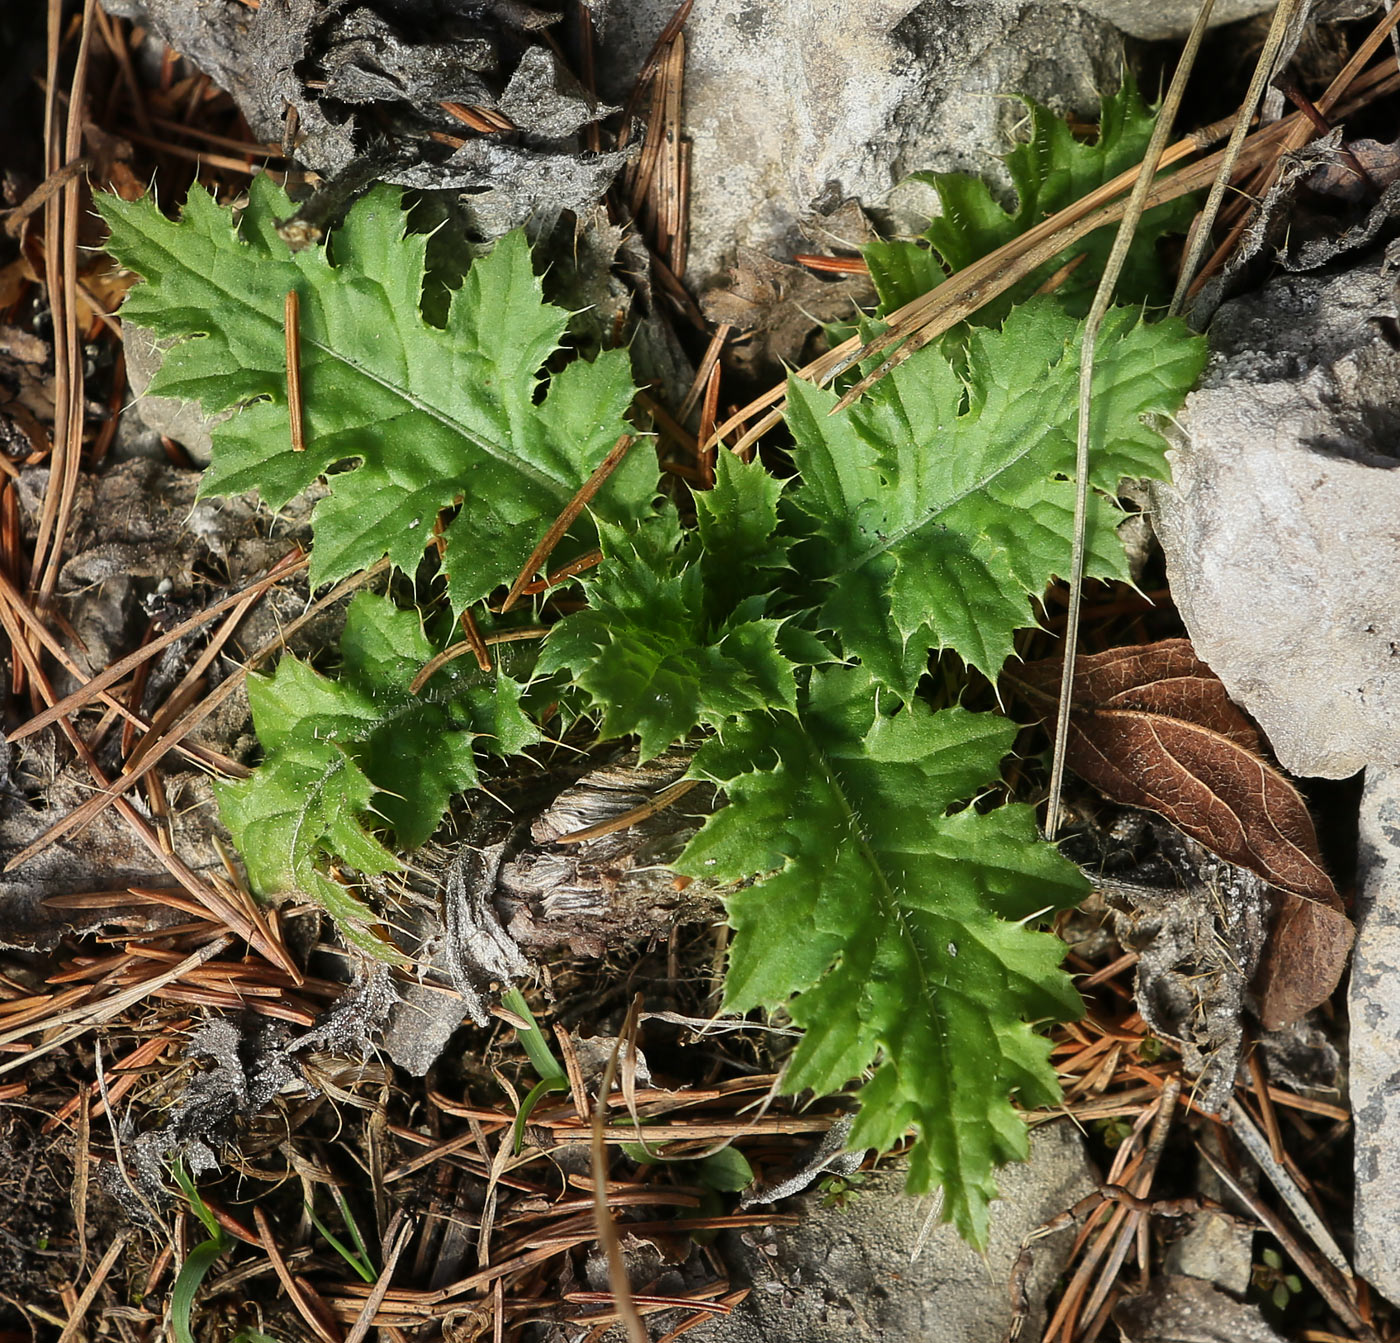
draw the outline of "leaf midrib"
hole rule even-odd
[[[933,979],[926,966],[919,941],[908,927],[905,910],[886,874],[883,866],[860,821],[859,813],[851,803],[839,775],[830,759],[818,744],[800,716],[797,721],[810,763],[827,782],[843,813],[851,834],[856,836],[857,850],[878,881],[877,897],[885,907],[890,919],[910,946],[920,979],[922,1000],[934,1011],[935,993]],[[944,1063],[945,1071],[950,1072],[949,1049],[940,1033],[936,1047]]]
[[[937,506],[922,514],[915,520],[890,531],[878,542],[857,553],[847,562],[832,569],[829,578],[858,570],[911,536],[934,524],[937,518],[946,513],[972,495],[986,490],[990,483],[1035,452],[1045,442],[1043,437],[1036,442],[1029,444],[1014,456],[1003,460],[996,468],[976,480],[962,491],[939,502]],[[973,427],[980,427],[980,416],[978,422]],[[900,488],[897,483],[890,488]]]
[[[564,507],[575,493],[523,457],[516,456],[472,431],[441,409],[423,401],[408,390],[338,352],[323,341],[311,338],[303,330],[302,341],[356,372],[460,437],[504,466],[530,478],[548,490]],[[283,329],[278,322],[239,294],[228,290],[206,275],[198,275],[200,282],[238,308],[253,315],[264,326],[279,334]],[[160,239],[147,232],[142,235],[176,268],[191,275],[195,273]],[[318,291],[320,287],[290,254],[286,261]],[[403,333],[396,306],[386,302],[400,337]],[[428,333],[434,330],[423,321],[420,309],[415,309],[414,316]],[[276,258],[257,258],[256,263],[280,264]],[[328,278],[334,284],[337,269],[327,265]],[[231,255],[216,241],[214,246],[217,253]],[[237,240],[236,245],[253,253],[247,243]],[[187,336],[194,333],[178,332],[174,336]],[[154,317],[159,314],[154,310],[146,316]]]

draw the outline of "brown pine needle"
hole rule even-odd
[[[110,666],[18,727],[7,736],[10,741],[20,740],[84,708],[94,699],[107,699],[104,692],[138,666],[231,608],[289,578],[308,566],[309,558],[298,550],[290,554],[267,574],[246,587],[221,599]],[[19,596],[0,571],[0,594]],[[55,642],[46,645],[55,656],[60,656],[60,646]],[[23,619],[26,608],[19,605],[18,609]]]
[[[284,309],[285,362],[291,449],[298,453],[305,451],[301,370],[300,357],[300,312],[298,291],[292,289],[286,293]]]
[[[793,262],[815,272],[846,275],[869,275],[868,264],[861,257],[840,257],[815,254],[798,253],[793,256]]]
[[[153,978],[100,999],[60,1011],[51,1011],[4,1031],[0,1036],[0,1048],[33,1034],[44,1033],[48,1038],[28,1051],[0,1064],[0,1074],[30,1065],[41,1056],[59,1048],[100,1024],[114,1019],[129,1008],[215,956],[230,945],[233,936],[225,934],[193,952],[177,965]]]
[[[6,604],[22,626],[75,678],[82,678],[82,670],[24,600],[0,569],[0,603]],[[105,689],[101,689],[92,697],[101,699],[110,709],[104,723],[115,715],[144,730],[149,730],[150,725],[145,717],[134,712],[128,705]],[[218,753],[197,746],[182,751],[190,759],[206,766],[214,766],[222,758]],[[18,729],[9,737],[13,741],[25,733]]]
[[[508,612],[518,601],[525,586],[536,577],[537,571],[579,515],[593,498],[624,457],[634,442],[634,435],[623,433],[603,460],[564,508],[532,552],[516,577],[500,609],[502,613]]]
[[[544,578],[528,584],[522,590],[522,595],[536,595],[562,583],[574,576],[598,565],[602,560],[601,551],[595,549],[569,563],[549,572]]]
[[[410,684],[410,693],[417,695],[426,683],[444,666],[462,656],[476,651],[470,641],[464,640],[442,651],[423,666]],[[548,632],[547,627],[535,626],[498,632],[484,637],[481,642],[485,646],[544,637]]]
[[[262,1206],[254,1206],[254,1218],[260,1241],[284,1290],[295,1308],[321,1343],[342,1343],[341,1337],[331,1329],[315,1309],[305,1281],[294,1278],[277,1244],[270,1221]]]
[[[476,658],[479,669],[484,673],[489,673],[492,669],[492,662],[487,647],[475,618],[470,609],[463,611],[460,622],[465,636],[466,643]]]
[[[389,560],[383,559],[370,568],[337,585],[329,594],[315,602],[255,651],[243,665],[234,669],[204,700],[151,744],[139,760],[114,782],[101,781],[99,792],[71,812],[11,859],[4,870],[8,871],[28,860],[65,834],[86,825],[104,808],[121,797],[243,684],[249,672],[282,648],[293,633],[350,592],[362,587],[389,566]],[[281,960],[275,954],[270,959]]]
[[[110,794],[119,813],[140,842],[167,871],[204,905],[207,910],[257,949],[269,960],[299,977],[285,949],[273,938],[258,912],[253,911],[251,917],[235,907],[219,892],[166,847],[150,825],[120,793],[128,785],[111,783],[87,743],[68,719],[59,719],[61,730],[103,794]],[[31,679],[36,692],[51,704],[56,698],[51,682],[36,653],[24,640],[9,607],[0,602],[0,623],[10,640],[12,651]],[[128,777],[133,783],[140,773]]]
[[[707,386],[712,370],[717,364],[725,342],[734,329],[730,324],[721,324],[715,330],[698,367],[691,385],[674,419],[683,424],[699,401]]]

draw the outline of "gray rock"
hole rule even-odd
[[[1243,1298],[1249,1289],[1253,1267],[1254,1232],[1247,1213],[1203,1157],[1197,1157],[1193,1188],[1206,1197],[1241,1215],[1238,1220],[1204,1212],[1185,1218],[1183,1231],[1165,1249],[1162,1267],[1164,1274],[1206,1281],[1235,1297]],[[1201,1139],[1217,1159],[1223,1159],[1219,1129],[1203,1128]],[[1257,1169],[1248,1163],[1243,1163],[1236,1174],[1252,1189],[1258,1187]]]
[[[1284,1343],[1283,1337],[1271,1328],[1257,1305],[1240,1301],[1215,1287],[1213,1283],[1186,1276],[1157,1276],[1144,1294],[1126,1297],[1113,1312],[1113,1319],[1122,1331],[1122,1337],[1136,1343]]]
[[[895,1339],[916,1343],[1000,1343],[1011,1320],[1008,1283],[1024,1237],[1092,1190],[1097,1180],[1073,1125],[1058,1121],[1032,1132],[1030,1162],[1004,1168],[997,1177],[1003,1197],[993,1205],[989,1246],[985,1259],[961,1242],[950,1226],[939,1227],[910,1262],[929,1212],[929,1201],[912,1199],[903,1192],[903,1172],[882,1172],[869,1179],[844,1206],[822,1208],[813,1196],[804,1196],[800,1224],[734,1242],[725,1255],[755,1286],[731,1315],[709,1323],[707,1337],[715,1343],[854,1343],[858,1340]],[[1046,1294],[1065,1263],[1075,1233],[1068,1227],[1036,1243],[1036,1256],[1028,1286],[1033,1309],[1021,1337],[1038,1338]]]
[[[228,417],[228,413],[207,417],[196,402],[175,398],[146,395],[146,390],[162,361],[169,342],[159,342],[150,330],[129,322],[123,322],[123,341],[129,389],[134,399],[125,413],[135,416],[152,435],[169,437],[183,447],[194,464],[207,468],[212,456],[211,430],[216,424]],[[164,460],[157,443],[153,454]]]
[[[1173,438],[1172,484],[1152,488],[1156,527],[1165,551],[1172,592],[1198,652],[1263,728],[1283,766],[1295,774],[1342,778],[1370,764],[1400,764],[1400,523],[1400,475],[1395,454],[1400,418],[1400,355],[1386,337],[1398,316],[1390,267],[1373,254],[1341,273],[1280,277],[1259,292],[1221,307],[1209,334],[1214,357],[1200,389],[1189,397]]]
[[[1200,0],[1072,0],[1083,10],[1112,24],[1124,33],[1140,39],[1153,41],[1178,39],[1184,36],[1194,23]],[[1243,20],[1273,9],[1276,0],[1217,0],[1211,18],[1212,27]]]
[[[806,249],[799,222],[852,196],[873,210],[885,209],[898,229],[921,228],[937,205],[928,188],[898,185],[914,170],[967,171],[1008,185],[999,162],[1024,111],[1012,95],[1025,95],[1061,111],[1094,117],[1100,92],[1116,88],[1124,60],[1121,34],[1153,39],[1181,37],[1191,25],[1199,0],[1061,0],[1057,3],[950,0],[713,0],[694,8],[687,23],[683,132],[692,141],[689,278],[699,290],[718,280],[741,246],[783,259]],[[611,12],[598,60],[602,96],[623,103],[658,34],[674,11],[674,0],[636,0]],[[1217,0],[1214,22],[1229,23],[1272,9],[1272,0]],[[1346,0],[1347,12],[1376,7],[1373,0]]]
[[[902,177],[915,169],[997,171],[1022,108],[1006,94],[1023,93],[1062,110],[1094,115],[1100,89],[1115,87],[1124,57],[1116,29],[1072,6],[1006,3],[968,5],[949,0],[795,0],[777,6],[758,0],[715,0],[695,7],[686,26],[685,134],[692,139],[689,275],[701,287],[719,276],[739,245],[784,258],[805,247],[798,221],[853,196],[878,207]],[[606,46],[599,53],[600,92],[611,101],[623,102],[654,41],[675,7],[674,0],[637,0],[609,15]]]
[[[1369,768],[1361,805],[1355,914],[1357,934],[1349,993],[1351,1106],[1354,1118],[1355,1226],[1356,1271],[1393,1302],[1400,1302],[1400,1093],[1394,1082],[1400,1071],[1400,769]]]
[[[1140,39],[1158,41],[1184,38],[1194,22],[1201,0],[1063,0],[1113,24],[1123,33]],[[1313,22],[1333,22],[1359,17],[1378,9],[1380,0],[1319,0],[1312,7]],[[1210,20],[1213,27],[1248,19],[1274,9],[1276,0],[1217,0]]]

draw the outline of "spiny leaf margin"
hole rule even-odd
[[[567,365],[539,398],[540,369],[560,345],[569,314],[545,302],[523,232],[505,235],[450,296],[445,328],[430,326],[421,315],[427,237],[410,232],[398,189],[378,186],[355,204],[327,244],[292,251],[275,225],[295,209],[284,192],[260,175],[238,220],[196,184],[177,222],[165,218],[151,201],[102,196],[96,202],[110,228],[109,251],[144,280],[126,298],[123,317],[175,342],[149,386],[150,393],[198,401],[206,413],[238,412],[212,429],[213,460],[200,489],[205,496],[255,490],[275,509],[325,475],[330,493],[314,507],[311,581],[316,587],[368,567],[385,555],[410,576],[416,568],[440,510],[462,505],[446,532],[443,564],[454,609],[460,611],[520,568],[547,522],[565,506],[622,433],[633,392],[628,355],[620,349]],[[643,454],[630,454],[592,502],[595,514],[619,524],[641,517],[656,479]],[[283,309],[289,290],[299,294],[305,452],[290,451]]]
[[[297,892],[317,899],[356,945],[383,960],[403,959],[374,925],[374,915],[327,869],[342,866],[370,876],[398,870],[402,863],[371,830],[386,827],[401,848],[417,848],[438,828],[452,795],[478,785],[477,750],[510,756],[539,740],[539,732],[520,708],[521,686],[504,673],[462,673],[452,664],[414,695],[410,681],[439,649],[425,634],[416,612],[400,610],[389,598],[361,592],[350,603],[340,645],[343,665],[334,680],[292,656],[283,656],[272,676],[249,676],[248,695],[264,758],[247,779],[215,785],[220,814],[244,860],[253,892],[263,897]]]
[[[1089,144],[1076,137],[1067,120],[1027,98],[1029,134],[1002,157],[1016,197],[1015,207],[1006,210],[983,179],[960,173],[915,172],[910,178],[934,189],[941,209],[918,240],[879,240],[861,249],[879,298],[878,314],[885,315],[935,288],[950,274],[960,271],[1139,163],[1155,126],[1156,113],[1145,104],[1130,72],[1126,71],[1117,91],[1101,99],[1098,136]],[[1055,288],[1056,299],[1072,317],[1085,316],[1113,239],[1114,229],[1105,227],[1080,240],[984,306],[971,320],[975,325],[999,325],[1010,310],[1037,292],[1045,281],[1073,263]],[[1122,301],[1164,304],[1171,290],[1157,249],[1162,236],[1187,232],[1196,208],[1190,197],[1164,203],[1146,212],[1137,228],[1116,289]]]
[[[726,1010],[784,1007],[805,1033],[784,1077],[784,1090],[832,1093],[872,1068],[849,1144],[888,1150],[912,1127],[920,1135],[910,1155],[909,1188],[916,1193],[945,1189],[945,1214],[972,1244],[985,1247],[996,1166],[1026,1156],[1028,1137],[1009,1097],[1029,1107],[1054,1103],[1060,1095],[1046,1042],[1027,1022],[1079,1016],[1081,1001],[1059,964],[1064,944],[1027,926],[1050,908],[1068,907],[1083,897],[1087,884],[1070,863],[1038,839],[1032,808],[1014,803],[983,814],[965,802],[993,780],[1016,735],[1015,726],[993,716],[912,703],[890,713],[867,669],[815,669],[797,714],[749,715],[701,748],[692,772],[723,787],[730,804],[711,817],[674,866],[684,875],[751,884],[727,901],[733,940],[725,991]]]
[[[697,528],[684,531],[671,505],[631,531],[599,523],[602,562],[580,580],[589,600],[586,609],[568,615],[551,630],[537,666],[541,677],[569,670],[571,684],[584,692],[604,739],[637,734],[641,761],[653,759],[698,727],[718,728],[747,712],[796,707],[795,665],[781,651],[782,622],[766,615],[780,572],[788,566],[785,542],[778,535],[778,499],[783,487],[757,463],[745,465],[726,452],[716,459],[716,489],[694,495]]]
[[[802,482],[788,496],[813,521],[813,535],[794,556],[810,575],[828,583],[822,622],[896,694],[910,699],[931,650],[948,648],[993,679],[1013,651],[1013,632],[1034,622],[1030,603],[1070,567],[1080,324],[1044,297],[1012,310],[1000,330],[977,328],[969,334],[965,373],[931,345],[920,350],[874,385],[868,395],[837,415],[835,393],[790,377],[786,415]],[[1116,530],[1121,514],[1114,498],[1123,477],[1164,477],[1166,442],[1145,417],[1175,413],[1205,363],[1206,344],[1174,319],[1148,325],[1133,308],[1110,309],[1096,348],[1086,574],[1126,580],[1130,577]]]

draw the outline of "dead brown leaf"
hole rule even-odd
[[[1287,1026],[1330,997],[1340,979],[1355,937],[1354,925],[1342,910],[1291,894],[1282,895],[1269,939],[1252,987],[1259,998],[1259,1018],[1265,1029],[1274,1030]]]
[[[1067,757],[1069,767],[1115,802],[1156,812],[1222,858],[1254,872],[1284,891],[1340,909],[1334,885],[1324,870],[1311,816],[1293,783],[1262,757],[1259,734],[1229,699],[1222,682],[1196,656],[1188,640],[1175,639],[1079,658],[1073,682],[1073,701]],[[1003,675],[1004,682],[1021,693],[1047,722],[1054,721],[1062,661],[1048,658]]]
[[[800,363],[809,338],[824,323],[854,320],[861,308],[872,305],[876,293],[867,275],[854,275],[839,279],[824,278],[750,248],[739,247],[736,266],[730,270],[730,287],[710,289],[699,303],[708,321],[752,333],[751,339],[733,345],[725,360],[747,374],[771,374],[772,363],[795,365]],[[829,215],[815,217],[804,224],[803,231],[818,246],[853,251],[875,236],[856,203],[848,201]]]
[[[1117,803],[1152,810],[1226,861],[1255,873],[1280,890],[1274,928],[1253,986],[1260,999],[1260,1018],[1269,1029],[1285,1025],[1328,998],[1340,979],[1355,931],[1324,868],[1311,816],[1293,783],[1263,757],[1259,733],[1230,700],[1221,681],[1196,656],[1188,639],[1174,639],[1078,658],[1066,761],[1072,770]],[[1048,725],[1055,721],[1062,660],[1046,659],[1003,674],[1003,681],[1028,700]]]

